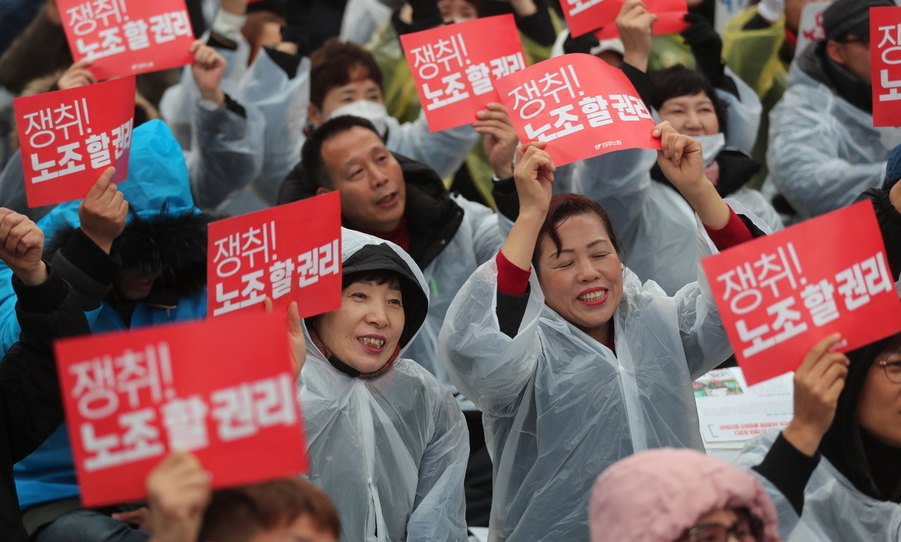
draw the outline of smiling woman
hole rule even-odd
[[[460,291],[449,309],[440,336],[440,350],[451,378],[464,395],[480,406],[494,467],[494,494],[490,524],[493,540],[522,541],[549,540],[588,540],[587,501],[593,479],[609,465],[630,454],[653,447],[703,448],[690,382],[728,357],[731,350],[711,296],[695,281],[669,298],[655,282],[643,283],[621,263],[618,242],[605,212],[593,201],[573,193],[550,197],[554,166],[541,144],[533,143],[519,150],[514,178],[519,202],[518,216],[497,258],[479,268]],[[725,203],[705,176],[700,144],[664,123],[654,131],[664,147],[657,162],[696,211],[720,249],[752,237],[748,227]],[[713,251],[708,238],[699,230],[699,241]]]
[[[310,465],[309,478],[332,498],[342,515],[342,541],[379,540],[418,540],[463,542],[466,538],[463,481],[469,450],[465,420],[453,397],[434,377],[414,361],[400,355],[424,323],[429,303],[425,280],[412,258],[397,246],[377,238],[345,229],[342,236],[343,268],[342,302],[338,309],[306,321],[307,355],[301,374],[301,396]]]
[[[345,276],[344,281],[348,285],[343,288],[341,308],[317,318],[312,324],[322,346],[334,356],[362,374],[373,373],[381,370],[397,356],[400,347],[399,342],[404,327],[405,319],[399,276],[394,272],[363,272]]]

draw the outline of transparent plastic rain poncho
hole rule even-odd
[[[471,202],[460,196],[453,196],[455,202],[463,209],[464,215],[459,229],[442,251],[423,271],[430,290],[430,304],[427,318],[420,331],[405,352],[444,384],[451,384],[445,366],[438,354],[438,335],[448,309],[456,294],[477,267],[494,256],[500,248],[512,223],[501,215],[478,203]]]
[[[190,156],[201,155],[204,159],[191,168],[194,194],[203,209],[216,210],[232,215],[261,209],[274,205],[279,186],[299,158],[309,94],[309,59],[303,58],[293,79],[262,49],[248,67],[249,43],[241,36],[236,50],[216,49],[229,62],[221,83],[222,90],[244,107],[246,128],[238,132],[237,125],[224,127],[211,121],[201,122],[202,116],[227,113],[221,109],[210,113],[198,105],[199,93],[189,65],[183,69],[181,82],[166,91],[160,105],[161,114],[172,126],[183,148],[187,149]],[[207,148],[223,147],[225,143],[230,144],[220,152],[221,159],[217,162]],[[248,157],[235,165],[224,158],[234,160],[239,157]]]
[[[341,541],[350,542],[375,541],[466,541],[463,479],[469,455],[469,439],[465,421],[457,403],[446,389],[422,367],[402,354],[387,373],[372,379],[352,378],[329,364],[307,334],[307,358],[300,377],[300,391],[310,465],[309,479],[327,493],[338,509],[342,525]],[[397,246],[377,238],[343,229],[343,261],[366,244],[387,244],[401,255],[427,293],[426,283],[413,260]]]
[[[725,360],[732,352],[707,286],[694,281],[669,298],[653,281],[643,284],[631,270],[623,269],[623,298],[614,316],[616,354],[563,319],[546,305],[536,275],[532,272],[527,309],[515,339],[500,332],[496,311],[497,267],[493,258],[474,273],[452,303],[440,335],[440,350],[455,385],[482,409],[486,440],[495,469],[491,524],[491,541],[587,541],[587,503],[594,477],[615,461],[640,450],[661,447],[687,447],[703,450],[691,381]],[[696,239],[710,251],[716,251],[704,233],[697,231]]]
[[[784,537],[787,542],[821,542],[826,541],[859,542],[898,542],[901,538],[901,504],[878,500],[857,490],[850,481],[833,466],[826,457],[821,456],[818,464],[806,486],[803,512],[797,526]],[[778,432],[772,432],[756,438],[747,444],[736,461],[739,465],[750,468],[760,463],[768,452]],[[784,517],[791,517],[794,513],[789,504],[772,484],[764,483],[765,487],[777,506],[780,518],[780,531]]]
[[[880,186],[885,172],[887,154],[899,141],[897,128],[874,128],[872,115],[837,96],[829,87],[810,76],[798,65],[818,61],[815,54],[818,44],[814,43],[795,61],[789,71],[788,86],[781,100],[771,112],[767,161],[770,175],[767,180],[787,199],[802,218],[817,216],[850,204],[866,189]]]
[[[363,46],[367,44],[376,32],[391,16],[393,8],[378,0],[348,0],[345,7],[341,26],[340,39]]]

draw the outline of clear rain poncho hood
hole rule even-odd
[[[307,358],[300,377],[300,390],[310,466],[309,479],[324,490],[335,503],[341,516],[343,542],[416,540],[462,542],[466,540],[463,481],[469,450],[465,420],[452,396],[434,377],[412,360],[400,356],[387,371],[374,378],[355,378],[333,366],[312,341],[307,327]],[[389,247],[401,259],[416,280],[426,302],[428,289],[422,274],[409,255],[392,243],[348,229],[342,229],[342,260],[353,264],[353,255],[371,246]]]

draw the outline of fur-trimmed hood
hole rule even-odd
[[[206,286],[207,226],[215,217],[201,213],[194,203],[191,195],[187,169],[180,147],[169,129],[162,121],[154,120],[134,129],[128,176],[119,186],[129,205],[129,217],[124,231],[114,242],[110,255],[124,268],[162,272],[157,284],[180,295],[194,295]],[[38,223],[48,239],[44,257],[49,258],[67,243],[80,223],[78,212],[80,201],[61,203]]]

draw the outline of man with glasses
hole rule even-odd
[[[851,204],[861,192],[881,184],[887,154],[897,141],[892,141],[892,130],[873,128],[870,70],[869,33],[869,7],[896,6],[891,0],[837,0],[824,12],[823,21],[825,37],[806,48],[795,60],[789,72],[788,87],[782,100],[771,112],[767,160],[771,171],[767,182],[780,193],[774,202],[779,210],[803,220]]]

